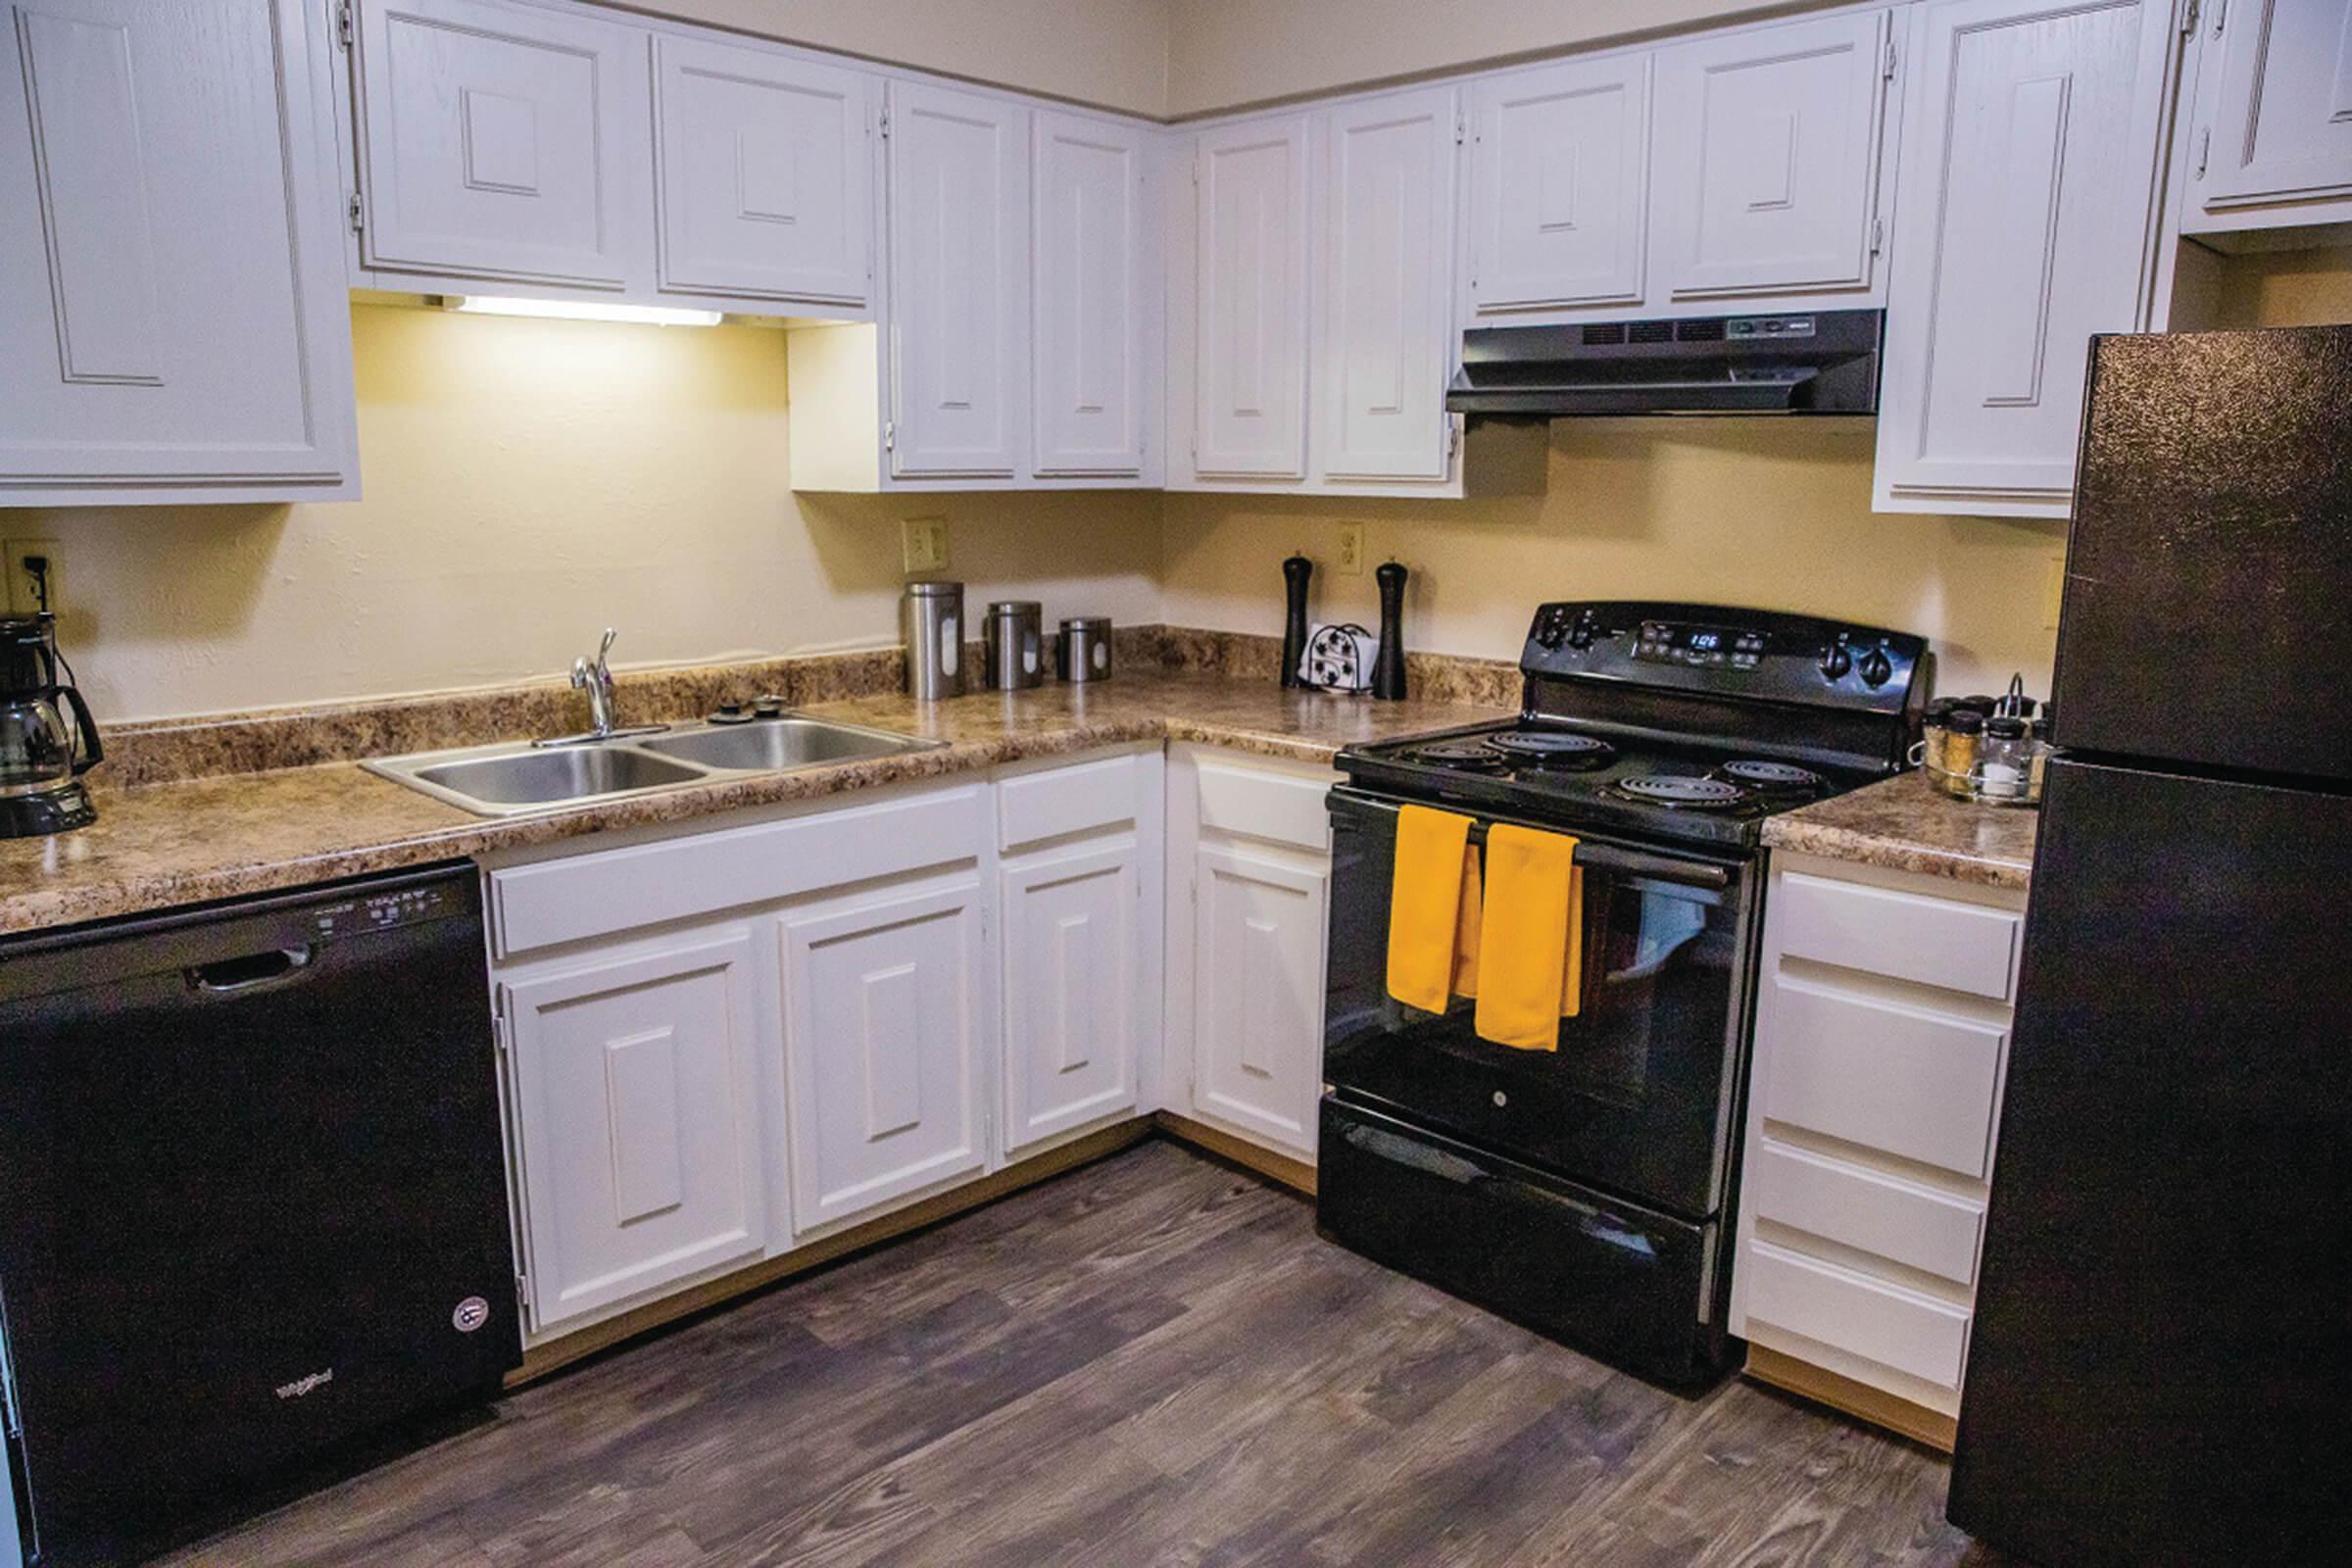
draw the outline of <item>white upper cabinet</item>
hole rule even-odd
[[[2142,327],[2158,172],[2158,129],[2173,24],[2169,6],[2129,0],[1936,0],[1925,8],[1919,69],[1913,73],[1894,244],[1876,472],[1879,510],[2065,516],[2070,505],[2089,336]]]
[[[1333,111],[1327,124],[1322,313],[1315,403],[1322,427],[1317,468],[1328,480],[1445,480],[1449,476],[1453,422],[1443,405],[1454,354],[1452,269],[1457,229],[1458,96],[1452,88],[1437,88],[1349,103]]]
[[[1041,109],[1034,118],[1034,470],[1041,475],[1141,476],[1144,467],[1151,306],[1157,296],[1147,284],[1146,228],[1148,133],[1140,126]]]
[[[1028,110],[1004,99],[913,83],[893,83],[890,90],[890,391],[894,429],[886,439],[894,474],[939,477],[1015,478],[1027,472],[1026,412],[1030,355]]]
[[[662,34],[654,40],[661,285],[665,291],[779,301],[864,305],[869,299],[873,241],[871,130],[873,79],[859,73],[757,48]]]
[[[1567,63],[1487,79],[1473,87],[1470,296],[1474,316],[1493,317],[1522,312],[1638,304],[1642,300],[1651,58],[1645,53]]]
[[[315,28],[318,9],[300,0],[164,6],[141,0],[26,0],[7,6],[0,45],[0,506],[333,498],[356,494],[354,400],[326,43]]]
[[[363,263],[379,270],[515,281],[604,292],[651,288],[649,34],[571,12],[479,0],[390,0],[359,7],[357,87],[366,219],[361,236]]]
[[[1309,134],[1305,116],[1287,115],[1205,130],[1197,141],[1195,386],[1194,468],[1203,476],[1305,479],[1307,439]]]
[[[1871,285],[1882,122],[1889,65],[1887,13],[1874,11],[1702,38],[1659,50],[1655,61],[1654,264],[1662,297],[1677,300],[1826,294],[1866,290]]]
[[[2189,232],[2352,220],[2352,5],[2330,0],[2205,0],[2200,49],[2192,198],[2181,226]]]

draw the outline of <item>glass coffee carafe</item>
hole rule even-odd
[[[97,727],[57,652],[52,614],[0,616],[0,837],[29,837],[80,827],[95,819],[95,809],[80,778],[103,758]]]

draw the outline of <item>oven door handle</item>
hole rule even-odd
[[[1729,888],[1732,874],[1726,867],[1579,841],[1573,859],[1579,866],[1718,891]],[[1483,843],[1487,835],[1487,823],[1474,822],[1470,831],[1471,840]]]

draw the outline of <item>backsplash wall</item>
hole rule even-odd
[[[901,573],[900,516],[943,515],[952,522],[951,570],[980,595],[1041,598],[1050,618],[1084,611],[1137,623],[1156,618],[1159,498],[1155,494],[796,498],[787,487],[785,333],[762,327],[664,328],[463,316],[412,306],[353,306],[364,498],[359,503],[0,511],[0,536],[56,540],[65,609],[60,635],[102,719],[145,718],[502,683],[563,671],[611,623],[621,630],[612,661],[623,667],[895,643]]]

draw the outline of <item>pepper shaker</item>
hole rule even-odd
[[[1294,555],[1283,562],[1282,568],[1286,583],[1287,609],[1279,685],[1287,689],[1301,686],[1300,666],[1305,651],[1307,632],[1306,607],[1308,583],[1312,570],[1312,562],[1301,555]]]
[[[1402,700],[1407,695],[1406,672],[1401,630],[1402,601],[1408,573],[1402,564],[1392,560],[1375,568],[1381,611],[1378,650],[1373,672],[1372,694],[1376,699]]]

